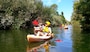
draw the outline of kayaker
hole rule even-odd
[[[48,21],[47,20],[43,29],[44,34],[47,35],[51,34],[52,33],[50,25],[52,24]]]
[[[34,26],[34,34],[36,35],[39,30],[40,32],[40,28],[39,25],[40,27],[38,20],[36,18],[32,23]]]
[[[42,27],[42,30],[37,33],[37,36],[41,36],[39,35],[45,36],[50,35],[52,33],[50,25],[51,23],[48,21],[46,21],[45,24],[46,25]]]

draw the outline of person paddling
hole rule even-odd
[[[44,27],[43,25],[42,30],[37,33],[37,37],[38,36],[42,35],[40,36],[46,36],[51,35],[52,31],[51,30],[50,24],[52,24],[48,21],[46,21]]]
[[[45,36],[51,34],[52,32],[50,25],[51,23],[48,21],[47,20],[43,29],[43,31],[45,35]]]

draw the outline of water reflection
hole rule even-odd
[[[72,45],[73,43],[72,43],[72,26],[70,25],[68,29],[63,29],[64,28],[61,29],[56,27],[56,28],[55,27],[53,32],[55,33],[55,37],[48,42],[45,42],[46,43],[40,44],[39,46],[35,46],[34,48],[31,49],[31,48],[29,50],[32,50],[33,49],[34,50],[35,49],[35,50],[41,51],[41,52],[73,52],[73,48]],[[57,29],[55,30],[55,29]]]
[[[27,47],[27,51],[25,52],[38,52],[41,47],[42,47],[41,43],[33,43],[36,45],[30,44],[28,44]]]
[[[25,36],[26,36],[24,32],[22,34],[22,31],[17,31],[19,32],[15,31],[0,31],[0,52],[23,52],[24,51],[25,52],[26,43]]]
[[[90,50],[90,33],[84,33],[80,30],[82,29],[77,28],[79,29],[72,29],[74,30],[73,33],[73,37],[72,35],[73,39],[73,44],[74,52],[89,52]]]
[[[34,43],[35,44],[34,47],[31,45],[32,43],[29,43],[27,46],[27,52],[49,52],[49,47],[51,46],[49,42],[50,41],[47,41],[43,43],[38,42],[40,43]]]
[[[44,51],[49,52],[89,52],[90,50],[90,39],[89,41],[90,37],[90,33],[84,33],[80,31],[82,30],[78,27],[74,27],[74,29],[70,24],[68,29],[62,29],[64,28],[61,29],[58,27],[53,28],[53,32],[55,35],[56,36],[52,39],[46,42],[32,43],[28,43],[26,39],[26,35],[31,31],[29,30],[28,32],[24,30],[14,30],[10,31],[12,30],[8,31],[0,31],[0,52],[33,52],[31,51],[36,52],[36,51],[39,52],[46,52]]]
[[[56,34],[57,38],[55,39],[60,39],[62,41],[60,42],[55,42],[56,44],[56,52],[68,52],[66,51],[71,52],[72,52],[72,37],[71,39],[72,33],[72,26],[70,25],[69,24],[68,29],[63,29],[61,30],[60,28],[60,33]]]

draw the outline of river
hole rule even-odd
[[[81,29],[77,27],[73,28],[70,24],[68,27],[68,29],[63,29],[62,27],[62,29],[59,27],[55,27],[52,29],[54,34],[55,34],[55,37],[52,39],[48,41],[44,42],[29,43],[27,41],[26,37],[29,32],[32,32],[29,30],[9,30],[3,31],[5,30],[0,30],[0,52],[89,52],[90,50],[90,33],[85,33],[81,32]]]

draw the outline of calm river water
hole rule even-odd
[[[11,30],[13,31],[9,30],[7,31],[1,30],[0,33],[0,52],[90,52],[90,33],[85,33],[81,32],[81,29],[77,27],[75,28],[74,29],[71,25],[67,26],[70,28],[66,29],[62,29],[64,28],[61,29],[60,27],[57,27],[53,28],[53,32],[55,35],[56,36],[52,39],[48,41],[44,42],[29,43],[27,42],[26,35],[31,32],[33,31],[26,30],[28,31],[24,30]]]

